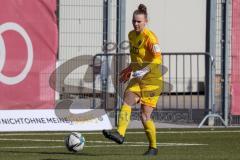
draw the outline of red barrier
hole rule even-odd
[[[55,97],[55,91],[49,87],[49,77],[55,68],[58,37],[57,24],[55,12],[56,10],[56,0],[0,0],[0,109],[29,109],[52,108],[54,107]]]
[[[232,7],[232,45],[231,43],[232,49],[232,71],[231,69],[232,79],[231,83],[232,89],[232,97],[231,114],[234,115],[240,115],[240,16],[239,18],[240,12],[240,0],[233,0]]]

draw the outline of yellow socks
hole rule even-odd
[[[156,139],[156,130],[154,122],[152,120],[148,120],[143,124],[144,126],[144,128],[148,139],[150,144],[150,147],[155,148],[157,148]]]
[[[121,136],[122,135],[124,138],[126,131],[126,130],[130,121],[131,115],[131,107],[127,105],[123,105],[120,112],[118,122],[118,126],[117,130]],[[156,139],[156,130],[154,122],[151,120],[147,120],[143,125],[148,139],[150,144],[150,147],[155,148],[157,148]]]
[[[118,122],[118,126],[117,130],[121,136],[122,135],[124,138],[126,131],[126,130],[130,121],[131,115],[131,106],[125,105],[123,105],[120,112]]]

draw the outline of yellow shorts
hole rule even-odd
[[[132,92],[136,94],[140,97],[140,103],[145,105],[150,106],[154,108],[156,107],[159,97],[162,91],[163,85],[162,79],[160,78],[154,78],[142,80],[136,79],[138,78],[135,78],[131,79],[126,89],[126,91],[128,91]]]

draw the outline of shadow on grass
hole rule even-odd
[[[99,154],[85,153],[81,153],[65,152],[54,152],[46,151],[48,152],[38,151],[18,151],[14,150],[16,151],[4,150],[0,150],[1,153],[10,153],[17,154],[15,153],[26,154],[34,154],[51,155],[64,155],[68,156],[66,155],[73,156],[94,156],[92,157],[97,156],[99,157],[104,156],[124,156],[128,155],[129,157],[129,152],[128,154],[120,153],[122,154],[116,153],[108,153],[110,154],[105,153]],[[64,159],[40,159],[43,160],[66,160]],[[131,156],[141,156],[141,154],[131,154]]]
[[[0,150],[1,153],[13,153],[17,154],[15,153],[30,154],[36,154],[51,155],[65,155],[78,156],[82,156],[80,155],[85,156],[99,156],[95,154],[84,153],[80,153],[66,152],[51,152],[47,151],[49,152],[37,151],[14,151],[4,150]]]

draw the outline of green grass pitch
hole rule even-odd
[[[170,160],[240,160],[240,128],[231,128],[225,129],[221,128],[215,129],[158,129],[157,137],[159,149],[159,154],[155,157],[145,157],[141,155],[147,150],[147,140],[143,130],[128,130],[126,137],[126,144],[120,145],[113,143],[102,136],[101,132],[81,132],[86,140],[85,149],[78,153],[70,153],[64,146],[64,137],[70,132],[47,132],[7,133],[0,133],[0,160],[141,160],[145,159]]]

